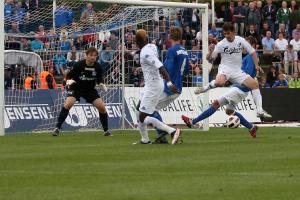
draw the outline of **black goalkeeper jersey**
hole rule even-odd
[[[75,88],[83,91],[90,90],[95,88],[96,83],[98,84],[102,82],[102,72],[100,64],[97,62],[95,62],[93,66],[89,66],[86,64],[86,60],[82,60],[80,61],[75,63],[72,70],[68,73],[67,78],[68,79],[74,79],[72,80],[76,81],[76,86]]]

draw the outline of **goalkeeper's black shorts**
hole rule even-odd
[[[77,101],[80,101],[80,98],[84,98],[85,99],[87,103],[93,103],[93,101],[99,98],[100,98],[100,97],[96,89],[89,89],[84,91],[80,90],[76,90],[76,89],[74,90],[67,90],[67,96],[70,97],[75,97]]]

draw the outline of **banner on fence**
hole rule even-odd
[[[160,113],[165,123],[170,124],[183,124],[183,121],[181,119],[181,115],[187,115],[191,117],[195,117],[199,115],[203,110],[203,100],[202,95],[194,95],[194,88],[183,88],[182,94],[172,103],[168,106],[160,111]],[[251,94],[249,93],[246,99],[239,103],[237,107],[236,106],[236,111],[240,112],[245,118],[251,122],[260,122],[260,120],[256,115],[256,107],[253,101]],[[140,93],[142,90],[142,88],[135,88],[129,87],[126,88],[125,97],[128,107],[134,123],[136,123],[136,118],[135,109],[137,104],[138,104]],[[226,122],[227,116],[225,112],[225,108],[220,108],[216,113],[209,118],[210,124],[222,124]],[[219,98],[223,94],[227,92],[230,88],[216,88],[216,89],[209,91],[209,95],[210,103],[214,100]]]
[[[62,106],[65,98],[62,94],[62,90],[39,90],[27,92],[23,91],[18,91],[6,91],[6,95],[11,102],[11,103],[5,105],[5,128],[7,133],[12,132],[29,132],[50,129],[54,127],[56,123],[57,117]],[[63,126],[63,130],[75,130],[81,128],[100,128],[99,114],[97,109],[92,105],[85,102],[83,98],[79,103],[76,103],[70,111],[68,116]],[[121,128],[122,110],[122,105],[120,99],[120,90],[115,91],[111,91],[112,96],[106,104],[106,107],[109,118],[109,124],[110,128]],[[132,120],[127,107],[125,107],[125,114],[128,121],[132,121]],[[127,126],[130,124],[126,123],[124,124]]]

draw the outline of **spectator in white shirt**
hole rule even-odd
[[[284,38],[284,34],[283,33],[279,33],[278,39],[275,40],[275,46],[276,50],[281,51],[285,51],[287,49],[288,41]]]

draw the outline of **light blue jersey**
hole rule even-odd
[[[179,93],[183,92],[182,91],[183,83],[182,85],[182,80],[184,75],[188,74],[189,70],[189,59],[188,54],[184,47],[183,47],[179,44],[177,44],[168,49],[165,62],[164,61],[164,65],[166,69],[169,74],[171,80],[178,90]],[[165,87],[164,92],[168,94],[168,95],[172,95],[173,94],[165,82]]]

